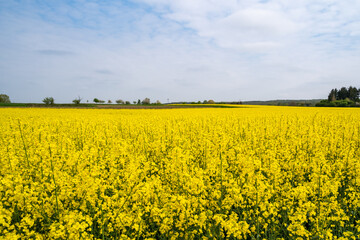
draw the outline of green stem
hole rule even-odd
[[[52,174],[53,181],[55,186],[55,190],[56,206],[56,215],[58,219],[59,217],[59,210],[58,197],[57,186],[54,173],[54,168],[52,156],[51,147],[49,146],[50,159]]]
[[[24,138],[22,131],[20,120],[18,119],[19,128],[22,141],[24,150],[25,151],[25,155],[27,163],[27,168],[29,169],[30,166],[29,161],[27,150],[27,149]]]

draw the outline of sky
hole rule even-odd
[[[84,103],[95,98],[114,101],[118,99],[136,101],[147,97],[153,102],[201,101],[212,99],[216,101],[236,101],[282,99],[310,99],[327,98],[330,89],[351,86],[360,87],[360,1],[336,0],[159,0],[0,0],[0,92],[9,95],[11,102],[40,102],[46,97],[53,97],[57,103],[68,103],[79,96]]]

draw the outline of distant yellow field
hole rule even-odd
[[[360,239],[360,109],[273,107],[248,107],[242,108],[140,110],[49,109],[9,108],[0,110],[0,239],[214,239]]]

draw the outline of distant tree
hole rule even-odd
[[[350,100],[355,101],[353,102],[359,101],[359,89],[358,89],[355,87],[350,86],[348,89],[348,95],[350,96],[348,96]]]
[[[136,104],[138,103],[135,101],[133,101],[134,106]]]
[[[145,98],[142,102],[142,104],[146,105],[150,104],[150,99],[149,98]]]
[[[54,103],[54,98],[52,97],[47,97],[42,100],[46,105],[53,105]]]
[[[208,102],[209,101],[205,100],[204,99],[203,104],[207,104]]]
[[[161,103],[158,99],[156,102],[157,105],[161,105]]]
[[[108,104],[112,104],[112,101],[110,100],[108,100]]]
[[[201,101],[198,101],[197,104],[201,104]]]
[[[73,100],[72,102],[75,104],[80,104],[80,103],[82,99],[79,97],[78,98]]]
[[[99,103],[100,100],[98,98],[94,98],[93,101],[95,103]]]
[[[125,103],[126,105],[130,105],[131,104],[130,101],[126,101]]]
[[[337,90],[336,92],[335,90],[337,89],[332,89],[328,96],[328,101],[335,101],[336,99]]]
[[[338,92],[338,98],[336,99],[340,100],[343,100],[349,97],[349,93],[346,87],[342,87]]]
[[[99,100],[99,104],[100,103],[102,104],[106,102],[103,100]]]
[[[215,101],[213,100],[208,100],[208,104],[215,104]]]
[[[335,99],[338,100],[339,99],[338,92],[339,92],[337,88],[335,88],[334,91],[335,95]]]
[[[11,103],[9,96],[5,94],[0,94],[0,103]]]
[[[119,99],[115,101],[117,102],[115,103],[120,104],[124,104],[124,101],[120,99]]]
[[[137,105],[141,105],[141,100],[139,99],[138,98]]]

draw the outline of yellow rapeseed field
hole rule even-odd
[[[0,108],[0,239],[360,239],[360,109],[273,107],[245,107],[241,108],[139,110]]]

